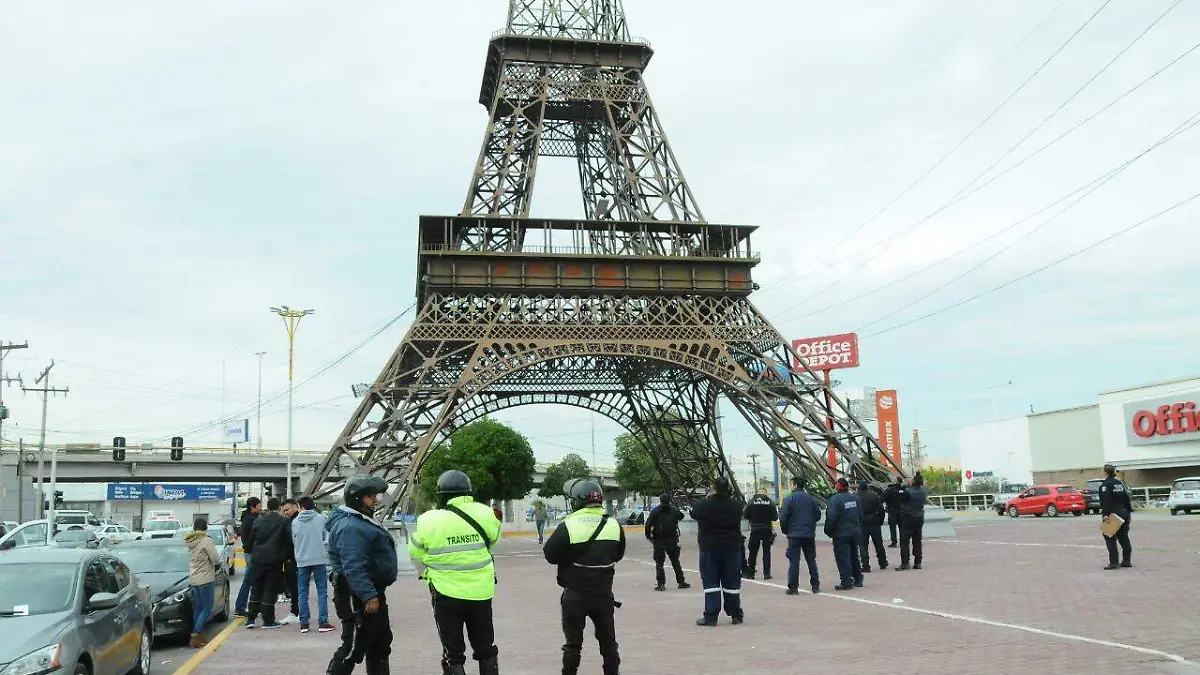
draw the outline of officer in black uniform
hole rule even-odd
[[[656,568],[656,591],[664,591],[666,578],[664,564],[668,556],[672,564],[678,587],[683,590],[691,587],[686,581],[680,560],[679,531],[679,523],[683,517],[682,512],[671,504],[671,494],[664,493],[660,497],[660,504],[652,510],[645,522],[645,535],[653,544],[653,558]]]
[[[616,564],[624,557],[626,542],[623,529],[618,522],[604,513],[602,488],[595,480],[570,480],[563,486],[570,499],[573,510],[558,526],[546,542],[543,550],[546,561],[558,567],[557,582],[564,590],[561,599],[561,618],[565,641],[563,648],[563,675],[576,675],[580,664],[584,630],[586,619],[591,619],[602,657],[604,675],[619,675],[620,660],[615,630],[615,609],[621,605],[614,598],[612,588]]]
[[[746,506],[743,517],[749,521],[750,532],[748,562],[743,576],[748,579],[754,579],[756,574],[756,566],[760,545],[762,550],[764,580],[771,580],[771,557],[770,550],[775,538],[773,523],[779,519],[778,511],[774,503],[767,494],[767,488],[761,488]]]
[[[902,477],[898,475],[893,483],[886,488],[882,499],[885,506],[890,538],[888,548],[894,548],[898,546],[898,530],[901,509],[900,496],[904,489]]]
[[[1132,546],[1128,535],[1132,510],[1132,505],[1128,490],[1124,483],[1115,477],[1116,468],[1111,463],[1103,466],[1105,477],[1099,488],[1101,511],[1102,517],[1106,519],[1113,515],[1125,521],[1112,537],[1106,536],[1105,541],[1109,556],[1109,564],[1103,569],[1114,570],[1124,567],[1131,567],[1131,556]],[[1122,556],[1118,564],[1118,543],[1120,544]]]

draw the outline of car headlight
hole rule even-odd
[[[52,644],[27,654],[15,660],[0,672],[0,675],[40,675],[53,672],[60,669],[61,644]]]
[[[156,609],[161,606],[169,606],[181,603],[189,596],[189,589],[186,588],[181,590],[175,591],[169,594],[155,604]],[[0,674],[1,675],[8,675],[6,674]]]

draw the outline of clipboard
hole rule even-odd
[[[1103,535],[1108,538],[1113,537],[1126,521],[1114,513],[1103,519],[1100,524],[1100,528]]]

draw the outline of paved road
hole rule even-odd
[[[1016,520],[984,514],[959,520],[956,538],[928,541],[923,571],[877,571],[867,576],[866,587],[847,594],[784,596],[782,547],[774,547],[775,580],[749,582],[743,587],[746,625],[733,628],[726,619],[712,630],[693,626],[702,606],[702,589],[654,593],[650,550],[642,538],[631,532],[628,557],[619,567],[615,593],[625,604],[617,615],[625,671],[643,673],[680,672],[701,675],[752,670],[767,673],[829,673],[834,663],[838,672],[981,673],[981,664],[1005,664],[1004,671],[1027,663],[1042,675],[1073,675],[1102,667],[1110,675],[1200,674],[1200,621],[1189,603],[1195,589],[1194,569],[1200,564],[1200,519],[1139,514],[1133,518],[1134,569],[1108,572],[1097,517],[1024,518]],[[499,584],[494,610],[503,670],[533,674],[559,672],[559,612],[553,571],[542,559],[535,541],[520,538],[503,540],[497,550]],[[194,672],[204,675],[237,672],[254,662],[256,675],[291,675],[322,670],[337,642],[336,635],[301,634],[294,628],[269,633],[237,631]],[[434,673],[441,655],[425,589],[412,578],[399,581],[388,594],[393,618],[395,671],[403,665]],[[829,544],[817,545],[823,585],[830,590],[836,581]],[[583,651],[587,673],[600,671],[594,641]],[[1114,606],[1128,614],[1116,621],[1105,612]],[[688,547],[683,560],[695,561],[696,551]],[[891,635],[902,636],[904,644],[888,643]]]

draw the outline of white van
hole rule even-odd
[[[1176,479],[1173,483],[1167,505],[1172,516],[1177,515],[1179,511],[1183,511],[1188,515],[1194,510],[1200,510],[1200,477],[1185,477]]]
[[[55,510],[55,514],[56,531],[73,530],[84,530],[94,532],[102,527],[101,521],[89,511],[81,510]]]

